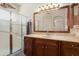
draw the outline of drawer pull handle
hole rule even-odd
[[[71,46],[74,47],[74,45]]]
[[[31,48],[31,46],[28,46],[28,48]]]
[[[44,46],[41,47],[44,48]]]
[[[47,46],[46,47],[47,49]]]

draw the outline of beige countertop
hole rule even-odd
[[[79,44],[79,37],[77,35],[77,37],[73,35],[69,34],[52,34],[48,35],[44,34],[29,34],[31,35],[27,35],[24,37],[29,37],[38,38],[47,39],[56,40],[65,41],[74,42],[78,42]]]

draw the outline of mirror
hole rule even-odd
[[[78,21],[79,17],[78,19],[79,15],[79,9],[78,4],[73,4],[73,8],[74,18],[74,25],[79,25],[79,19]]]
[[[68,8],[66,7],[67,8],[62,8],[55,10],[53,10],[46,12],[34,13],[34,31],[37,32],[47,32],[45,31],[52,32],[61,32],[68,33],[69,32],[68,19],[69,19],[68,16],[69,15],[68,12]]]

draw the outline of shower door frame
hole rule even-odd
[[[6,11],[9,12],[10,12],[10,21],[9,19],[10,23],[10,27],[9,31],[10,29],[9,38],[9,45],[10,43],[9,48],[10,50],[8,51],[10,51],[8,55],[5,56],[8,56],[14,53],[15,53],[14,51],[13,53],[13,41],[12,28],[12,22],[11,13],[13,12],[14,13],[18,13],[16,14],[21,15],[21,49],[17,50],[16,52],[18,51],[22,49],[22,16],[24,16],[27,20],[27,16],[25,16],[17,12],[12,11],[2,8],[1,9]]]

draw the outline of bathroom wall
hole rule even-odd
[[[46,3],[23,3],[19,4],[20,6],[19,14],[20,13],[24,15],[29,17],[27,18],[29,19],[33,19],[33,14],[37,7],[38,8],[40,6],[45,5],[43,4],[48,4]],[[61,6],[64,6],[69,4],[61,4]]]
[[[21,3],[23,4],[19,4],[21,5],[20,8],[19,13],[24,15],[27,16],[27,21],[32,21],[33,23],[33,14],[36,9],[38,6],[43,5],[41,3],[37,4],[39,3]],[[33,25],[32,24],[32,26],[33,26]],[[32,30],[33,32],[33,29]]]
[[[36,8],[42,4],[40,3],[26,3],[22,4],[19,5],[21,5],[20,8],[19,12],[24,15],[28,17],[28,21],[29,19],[33,19],[33,14]]]

